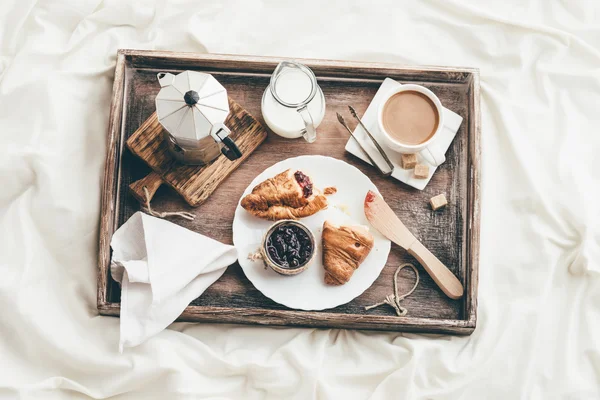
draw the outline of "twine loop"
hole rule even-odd
[[[405,316],[408,312],[408,310],[400,305],[400,302],[413,293],[419,283],[419,275],[418,271],[415,266],[410,263],[406,263],[399,266],[396,271],[394,275],[393,282],[394,294],[387,295],[384,301],[375,304],[370,306],[366,306],[365,309],[367,311],[385,304],[387,304],[393,307],[399,317]],[[406,267],[410,267],[414,271],[416,279],[415,283],[411,290],[404,294],[400,296],[398,293],[398,285],[397,280],[399,272]]]
[[[145,207],[141,208],[150,215],[157,217],[164,218],[170,216],[178,216],[191,221],[195,220],[195,215],[190,213],[181,211],[179,212],[158,212],[151,209],[150,202],[150,198],[149,192],[146,186],[143,186],[143,190],[145,195]]]

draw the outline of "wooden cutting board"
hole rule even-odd
[[[229,97],[230,113],[224,124],[231,130],[231,137],[236,143],[242,154],[241,158],[231,161],[222,154],[210,164],[203,166],[190,166],[181,164],[170,155],[163,133],[163,127],[159,122],[155,112],[136,130],[126,143],[131,152],[143,160],[152,168],[153,172],[141,179],[129,185],[130,191],[135,198],[142,203],[146,204],[146,197],[143,187],[147,188],[150,200],[163,182],[167,184],[177,191],[190,206],[196,207],[202,204],[214,191],[267,137],[267,131],[254,117]]]

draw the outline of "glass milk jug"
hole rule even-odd
[[[262,102],[262,112],[264,120],[272,131],[285,138],[297,138],[301,136],[309,143],[315,142],[317,136],[316,129],[323,119],[325,112],[325,100],[321,89],[318,85],[314,74],[307,66],[294,62],[284,61],[277,66],[263,95]]]

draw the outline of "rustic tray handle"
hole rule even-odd
[[[160,175],[155,172],[150,172],[147,176],[130,184],[129,187],[131,193],[142,205],[146,205],[146,195],[144,191],[144,187],[148,188],[147,189],[149,198],[148,201],[151,201],[158,188],[162,185],[163,181]]]

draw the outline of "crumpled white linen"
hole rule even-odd
[[[600,219],[598,199],[600,184],[600,70],[600,4],[595,1],[484,1],[460,3],[452,0],[355,2],[339,1],[147,1],[134,4],[115,0],[7,0],[0,7],[0,377],[0,398],[169,398],[322,399],[326,398],[397,399],[600,399]],[[96,314],[96,261],[100,189],[116,49],[129,48],[287,56],[477,67],[481,68],[483,168],[481,246],[478,329],[469,337],[179,323],[126,354],[118,355],[119,320]]]

